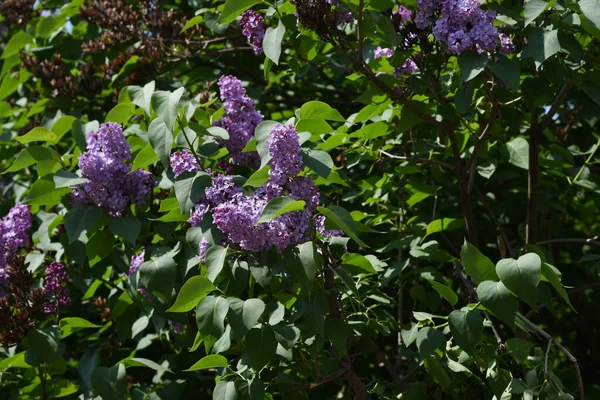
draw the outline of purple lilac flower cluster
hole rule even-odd
[[[198,226],[207,212],[212,213],[213,221],[219,230],[224,234],[226,242],[237,245],[242,249],[250,251],[259,251],[274,247],[281,252],[291,244],[304,242],[310,239],[310,218],[319,203],[319,190],[309,178],[297,176],[304,167],[300,153],[299,137],[293,125],[278,125],[271,132],[271,136],[267,141],[267,148],[271,157],[269,164],[271,168],[268,181],[251,195],[244,194],[241,188],[235,185],[231,176],[217,175],[209,188],[205,192],[205,196],[196,206],[188,222],[193,226]],[[287,213],[270,222],[257,224],[259,218],[270,199],[284,195],[306,202],[305,210]],[[200,258],[204,260],[209,244],[204,238],[200,243]],[[319,232],[324,231],[324,226],[320,227]]]
[[[242,32],[246,37],[249,44],[253,47],[255,54],[260,54],[263,52],[262,43],[265,33],[265,28],[263,16],[252,10],[246,10],[241,16],[239,23],[242,28]]]
[[[137,272],[143,263],[144,262],[145,250],[143,250],[138,254],[133,255],[130,261],[130,267],[128,272],[128,276],[131,276]]]
[[[233,163],[240,165],[250,165],[254,163],[258,160],[258,155],[254,152],[242,152],[247,143],[252,139],[256,126],[263,121],[263,116],[255,108],[252,100],[247,94],[240,80],[232,76],[222,76],[218,82],[221,100],[224,102],[224,107],[226,114],[223,118],[216,122],[214,126],[219,126],[227,130],[229,134],[229,140],[219,140],[221,144],[225,145],[229,152]]]
[[[2,289],[6,284],[6,279],[7,275],[6,270],[8,266],[7,261],[7,256],[16,252],[18,248],[23,247],[29,244],[30,240],[29,236],[27,232],[32,226],[29,206],[20,204],[16,204],[5,217],[0,220],[0,295],[4,294]]]
[[[140,268],[144,261],[145,253],[145,248],[139,253],[133,255],[130,261],[130,265],[129,270],[127,275],[130,277],[138,272]],[[155,298],[148,290],[145,286],[140,285],[138,288],[138,292],[142,294],[146,299],[147,301],[152,302]]]
[[[297,133],[293,125],[283,125],[279,124],[270,133],[271,137],[267,141],[267,149],[272,158],[269,162],[271,169],[269,172],[269,179],[272,183],[282,186],[291,178],[296,176],[302,171],[303,167],[302,157],[300,155],[300,146]]]
[[[187,149],[183,149],[172,154],[170,158],[170,166],[174,173],[175,178],[186,172],[196,172],[200,170],[200,167],[194,155]]]
[[[68,276],[66,272],[65,267],[61,262],[52,262],[46,270],[45,269],[46,276],[44,284],[44,293],[49,299],[44,303],[43,308],[45,313],[48,314],[56,312],[59,307],[65,307],[71,305],[71,300],[68,289],[64,286],[68,280]]]
[[[409,75],[418,71],[419,69],[415,62],[410,58],[405,61],[401,67],[396,67],[394,71],[396,76],[399,77],[403,75]],[[382,57],[389,57],[393,56],[394,52],[392,49],[387,48],[383,48],[378,46],[374,51],[374,58],[376,59]]]
[[[168,320],[168,324],[170,325],[174,332],[175,333],[179,333],[183,332],[185,328],[183,324],[172,320]]]
[[[144,201],[156,183],[151,174],[147,171],[141,169],[131,172],[131,166],[125,163],[131,159],[131,151],[129,143],[124,138],[122,128],[119,124],[110,122],[101,125],[97,132],[90,133],[87,139],[87,151],[81,154],[79,158],[79,166],[84,177],[89,180],[80,188],[74,188],[73,193],[73,204],[78,205],[89,205],[96,204],[107,209],[112,216],[120,216],[124,208],[129,204],[141,205]]]
[[[392,15],[396,15],[400,17],[400,26],[404,25],[405,24],[412,19],[413,13],[412,11],[405,7],[401,5],[399,5],[397,9],[392,10]]]
[[[495,51],[500,40],[499,32],[493,24],[496,14],[492,12],[481,9],[480,4],[477,0],[453,0],[449,1],[435,0],[417,0],[418,6],[415,18],[415,23],[419,29],[426,29],[433,26],[432,30],[435,38],[447,46],[448,52],[455,54],[459,54],[466,50],[475,50],[480,53],[486,51]],[[440,17],[436,19],[438,12]]]

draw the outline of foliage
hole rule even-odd
[[[600,4],[597,0],[475,2],[470,0],[403,2],[388,0],[254,0],[143,2],[112,0],[5,0],[0,6],[0,163],[2,187],[0,233],[0,342],[0,398],[116,399],[203,398],[223,399],[378,398],[578,399],[598,397],[596,294],[598,285],[600,180],[595,156],[598,145]],[[32,223],[14,221],[28,204]]]

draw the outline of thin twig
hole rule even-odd
[[[422,369],[424,365],[424,362],[420,362],[419,364],[405,375],[395,384],[395,389],[401,389],[407,380],[415,373]]]
[[[562,345],[558,341],[554,340],[552,336],[548,333],[532,322],[525,317],[519,314],[519,317],[533,329],[537,333],[548,341],[552,340],[554,344],[559,350],[563,352],[572,365],[575,370],[578,380],[578,386],[580,399],[584,400],[585,394],[583,382],[577,359]]]
[[[596,236],[591,238],[561,238],[553,239],[542,241],[535,243],[536,245],[540,246],[554,244],[588,244],[596,246],[600,246],[600,236]]]
[[[298,386],[284,394],[286,396],[297,392],[301,392],[310,390],[325,383],[329,382],[342,376],[346,373],[346,368],[342,367],[330,374],[324,376],[317,380]]]
[[[488,213],[490,217],[498,229],[501,235],[507,250],[510,257],[514,257],[515,254],[513,250],[507,235],[497,217],[487,201],[486,202],[485,196],[477,186],[475,186],[476,193],[477,193],[484,207]]]
[[[529,132],[530,141],[529,146],[528,186],[528,202],[527,213],[526,236],[526,244],[532,244],[536,242],[537,232],[538,194],[537,196],[539,176],[539,157],[538,153],[539,141],[542,126],[538,122],[538,108],[536,107],[531,113],[531,126]]]
[[[471,204],[466,181],[464,174],[462,160],[460,156],[460,149],[454,132],[451,128],[447,128],[447,135],[450,141],[454,159],[456,164],[455,169],[455,174],[457,178],[460,197],[466,224],[467,234],[469,241],[473,246],[478,247],[478,237],[476,223]]]
[[[403,160],[408,161],[415,161],[433,164],[436,164],[448,169],[453,170],[455,169],[455,166],[445,162],[434,159],[430,159],[422,157],[414,157],[394,155],[385,151],[379,150],[380,153],[390,158]]]
[[[363,46],[364,36],[362,24],[363,22],[363,18],[364,0],[359,0],[358,18],[357,22],[358,38],[358,54],[357,54],[359,62],[362,63],[363,61]]]
[[[551,347],[553,342],[553,338],[548,339],[548,343],[544,361],[544,377],[547,382],[548,379],[548,361]]]
[[[42,394],[42,398],[43,400],[47,400],[49,399],[46,386],[46,379],[45,374],[41,365],[38,365],[38,373],[40,380]]]

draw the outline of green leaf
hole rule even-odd
[[[262,45],[265,56],[273,61],[277,66],[281,53],[281,44],[283,37],[285,33],[285,27],[280,19],[279,19],[277,28],[269,27],[266,31],[264,36]]]
[[[482,72],[487,64],[488,60],[488,54],[484,52],[480,54],[472,51],[465,51],[458,56],[458,64],[460,68],[463,81],[468,81],[474,78]]]
[[[166,125],[166,128],[170,131],[172,131],[179,111],[179,101],[185,89],[182,87],[173,92],[165,91],[157,91],[151,94],[151,103],[152,107],[156,113],[159,120],[163,121]],[[160,157],[160,153],[157,153]],[[149,133],[150,135],[150,128]]]
[[[18,136],[14,139],[23,144],[28,143],[36,141],[44,141],[49,142],[47,141],[53,142],[56,138],[56,134],[48,129],[41,127],[36,127],[31,130],[26,134],[22,136]]]
[[[325,326],[325,335],[331,342],[335,347],[340,356],[346,355],[347,349],[347,342],[350,337],[350,332],[344,320],[340,318],[334,319],[327,319]]]
[[[458,297],[454,291],[450,288],[447,286],[435,281],[430,281],[430,283],[433,287],[440,295],[441,297],[445,299],[453,306],[458,302]]]
[[[111,231],[107,229],[98,231],[91,236],[88,241],[85,247],[88,260],[91,266],[93,266],[103,259],[109,256],[112,252],[114,244],[114,236]]]
[[[54,358],[59,348],[61,331],[56,325],[41,329],[37,328],[30,329],[27,334],[27,336],[29,347],[39,359],[41,362],[51,362]]]
[[[89,181],[88,179],[80,176],[74,173],[66,171],[61,169],[56,172],[53,177],[56,189],[60,188],[71,187],[81,185]]]
[[[369,260],[365,257],[359,254],[355,253],[345,253],[341,259],[343,264],[351,265],[359,268],[362,272],[369,273],[377,273],[377,272]]]
[[[426,230],[426,234],[423,239],[429,235],[435,233],[445,231],[449,231],[459,229],[463,227],[465,223],[463,218],[458,219],[450,218],[444,218],[438,219],[433,221],[429,223]]]
[[[109,220],[109,227],[112,232],[116,235],[121,237],[131,244],[135,244],[138,236],[141,230],[141,222],[138,217],[132,216],[128,216],[124,217],[111,217]]]
[[[509,162],[514,165],[520,168],[527,170],[529,169],[529,144],[525,138],[518,137],[505,144],[505,147],[508,152],[509,156]]]
[[[111,368],[101,367],[97,367],[93,372],[91,376],[91,385],[95,392],[104,400],[122,400],[125,396],[127,389],[127,379],[125,366],[123,364],[119,364]]]
[[[319,101],[311,101],[302,105],[300,109],[300,119],[320,119],[344,122],[346,121],[341,114],[326,103]]]
[[[207,251],[205,257],[205,261],[208,279],[213,283],[217,277],[224,267],[228,248],[217,245],[212,245]]]
[[[165,311],[170,312],[186,312],[194,308],[200,301],[215,289],[214,285],[210,281],[206,276],[193,276],[185,282],[178,294],[175,303],[170,308]]]
[[[145,113],[149,116],[151,116],[151,108],[150,110],[152,95],[155,89],[155,82],[151,81],[143,87],[137,86],[127,86],[127,92],[132,103],[143,109]]]
[[[490,259],[485,256],[475,247],[465,240],[461,250],[461,260],[466,272],[474,283],[478,284],[484,281],[489,280],[495,281],[498,280],[494,264]]]
[[[230,296],[227,300],[229,304],[229,310],[227,318],[237,339],[241,341],[249,331],[257,325],[258,321],[265,309],[265,303],[259,299],[249,299],[244,301]]]
[[[102,208],[91,206],[76,206],[67,212],[64,218],[64,223],[67,234],[69,238],[69,244],[79,240],[85,243],[87,242],[87,232],[93,228],[99,220],[103,212]]]
[[[439,330],[429,327],[423,327],[419,332],[416,339],[416,342],[419,353],[420,358],[423,359],[431,354],[441,345],[445,338],[443,333]]]
[[[326,152],[321,150],[313,149],[309,149],[301,151],[302,158],[305,165],[307,167],[316,173],[326,180],[332,171],[333,167],[333,161],[330,155]]]
[[[569,306],[575,311],[575,310],[570,301],[568,295],[556,273],[550,265],[542,261],[541,268],[541,277],[545,280],[549,282],[557,292]]]
[[[271,361],[275,359],[277,348],[277,342],[273,330],[266,326],[261,327],[263,328],[252,328],[247,334],[244,341],[245,345],[245,351],[252,367],[255,371],[259,371]]]
[[[156,154],[151,144],[147,144],[142,150],[138,152],[135,158],[133,163],[132,170],[135,171],[141,168],[144,168],[151,165],[160,160],[160,159]]]
[[[144,286],[146,286],[150,292],[158,294],[165,302],[169,302],[171,296],[177,273],[177,265],[174,259],[168,255],[164,255],[162,256],[143,263],[140,268],[140,279]]]
[[[199,331],[201,335],[209,335],[218,338],[224,333],[224,321],[229,309],[229,304],[227,300],[221,297],[210,295],[200,300],[196,308],[196,319]]]
[[[369,248],[368,245],[358,238],[355,224],[353,219],[351,215],[344,209],[340,207],[336,206],[331,206],[327,208],[319,206],[317,209],[318,212],[323,215],[362,247]]]
[[[301,269],[297,271],[301,277],[300,281],[305,291],[310,292],[311,291],[317,270],[323,266],[323,260],[321,255],[318,250],[317,246],[311,241],[300,244],[298,247],[299,257],[301,265]]]
[[[231,381],[220,380],[216,385],[213,392],[212,400],[237,400],[238,398],[235,382]]]
[[[511,338],[506,341],[506,346],[510,355],[520,364],[526,361],[530,351],[534,347],[533,344],[525,340],[518,338]]]
[[[240,15],[246,10],[256,4],[262,3],[262,0],[227,0],[224,8],[222,12],[217,21],[218,23],[223,24],[231,23]]]
[[[492,64],[490,64],[490,68],[494,74],[495,74],[507,85],[510,90],[516,91],[520,88],[520,67],[518,62],[514,59],[510,59],[503,55],[496,55]]]
[[[445,391],[447,392],[453,383],[446,371],[442,366],[440,362],[437,357],[432,355],[424,358],[423,362],[426,369],[433,378],[436,383]]]
[[[10,167],[2,173],[5,174],[11,172],[15,172],[32,165],[47,160],[52,161],[56,161],[58,164],[59,157],[55,150],[45,147],[35,145],[29,147],[25,149],[18,155],[16,159]]]
[[[151,123],[148,129],[148,135],[149,141],[156,154],[160,159],[165,169],[170,169],[170,158],[173,141],[173,135],[171,131],[163,121],[159,119],[154,119]]]
[[[305,204],[305,200],[295,200],[290,197],[285,196],[272,199],[265,207],[260,217],[256,223],[259,224],[269,222],[286,213],[294,211],[300,211],[304,210]]]
[[[597,0],[579,0],[577,4],[578,4],[581,10],[584,15],[588,20],[595,28],[600,29],[600,2]]]
[[[548,8],[549,4],[541,0],[528,0],[525,4],[524,11],[525,21],[524,28],[526,27],[533,21],[543,12]]]
[[[100,328],[101,326],[92,323],[82,318],[76,317],[67,317],[63,318],[59,321],[59,325],[61,330],[61,339],[67,337],[72,334],[83,329],[92,328]]]
[[[514,320],[517,312],[519,302],[517,297],[512,294],[505,286],[502,282],[485,281],[480,283],[477,289],[477,294],[481,303],[497,317],[511,327],[515,326]]]
[[[179,203],[182,214],[185,213],[193,208],[193,207],[204,195],[205,189],[211,185],[211,176],[205,172],[201,171],[199,172],[186,172],[177,177],[174,186],[175,194]]]
[[[252,174],[244,184],[243,186],[248,188],[248,186],[257,188],[261,186],[268,181],[269,177],[270,166],[266,165]]]
[[[207,369],[212,368],[223,368],[227,367],[228,363],[226,358],[220,355],[212,354],[204,357],[194,364],[189,368],[183,371],[194,371]]]
[[[496,270],[498,276],[507,288],[528,304],[534,309],[537,309],[537,290],[541,277],[541,259],[537,254],[533,253],[522,255],[518,260],[512,259],[502,259],[497,263]]]
[[[522,57],[525,58],[530,57],[534,59],[536,69],[547,59],[557,53],[561,47],[558,38],[558,30],[551,30],[549,31],[542,28],[531,28],[529,34],[527,43],[523,50]]]
[[[448,316],[449,327],[454,339],[459,347],[467,353],[474,356],[475,351],[475,347],[479,340],[483,332],[483,319],[480,312],[476,310],[465,311],[455,310]]]
[[[13,55],[18,54],[20,50],[24,48],[26,45],[34,43],[33,37],[26,32],[20,31],[13,35],[5,46],[2,55],[0,59],[5,59]]]
[[[133,106],[131,104],[123,103],[118,104],[110,110],[105,119],[105,122],[114,122],[120,124],[122,124],[126,122],[132,117],[134,110]]]
[[[201,15],[197,15],[186,22],[180,33],[182,33],[191,28],[199,24],[204,21],[204,17]]]

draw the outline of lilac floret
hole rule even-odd
[[[278,185],[283,185],[302,171],[303,165],[298,135],[293,125],[284,125],[278,124],[270,133],[271,137],[267,142],[267,148],[271,157],[269,164],[271,168],[269,172],[269,180]]]
[[[131,276],[137,272],[143,263],[144,262],[145,250],[142,250],[139,254],[133,255],[130,262],[130,268],[129,266],[128,276]]]
[[[7,276],[6,268],[8,268],[7,257],[11,254],[16,253],[19,248],[27,246],[31,241],[27,232],[32,227],[30,209],[28,205],[16,204],[5,217],[0,220],[0,295],[4,293],[3,289],[7,284],[6,280]]]
[[[218,139],[219,143],[223,144],[228,149],[233,163],[240,165],[250,165],[258,161],[258,156],[256,152],[241,152],[252,138],[256,127],[263,120],[263,116],[255,109],[254,104],[251,98],[247,96],[240,80],[232,76],[222,76],[218,82],[221,100],[224,102],[224,108],[227,115],[213,125],[220,126],[229,132],[229,140]]]
[[[174,174],[175,178],[186,172],[196,172],[200,170],[200,167],[194,155],[187,149],[183,149],[172,154],[170,158],[170,164]]]
[[[185,327],[183,324],[172,320],[168,320],[168,324],[170,325],[174,332],[175,333],[180,333],[184,331]]]
[[[496,14],[492,12],[481,9],[479,2],[475,0],[454,0],[450,1],[434,0],[418,0],[418,8],[414,19],[418,29],[427,29],[431,26],[435,39],[446,45],[448,52],[454,54],[459,54],[467,50],[474,50],[478,52],[494,51],[499,37],[499,32],[493,24]],[[436,19],[436,14],[439,10],[440,17]]]
[[[255,54],[259,54],[263,52],[262,43],[265,33],[265,28],[263,16],[252,10],[246,10],[241,16],[239,23],[242,28],[242,32],[246,37],[249,44],[253,47]]]
[[[65,267],[61,262],[52,262],[49,267],[45,270],[46,276],[43,289],[44,293],[47,297],[47,301],[43,305],[44,312],[48,314],[56,312],[61,307],[69,306],[71,302],[69,291],[65,286],[68,281],[68,276],[66,272]]]
[[[87,139],[88,150],[79,156],[79,166],[83,176],[89,180],[84,185],[73,190],[72,199],[74,205],[96,205],[106,208],[112,216],[120,216],[123,210],[130,204],[142,205],[156,183],[151,174],[141,169],[131,172],[131,166],[125,163],[131,159],[131,149],[124,137],[121,126],[111,122],[101,125],[97,132],[91,132]]]

